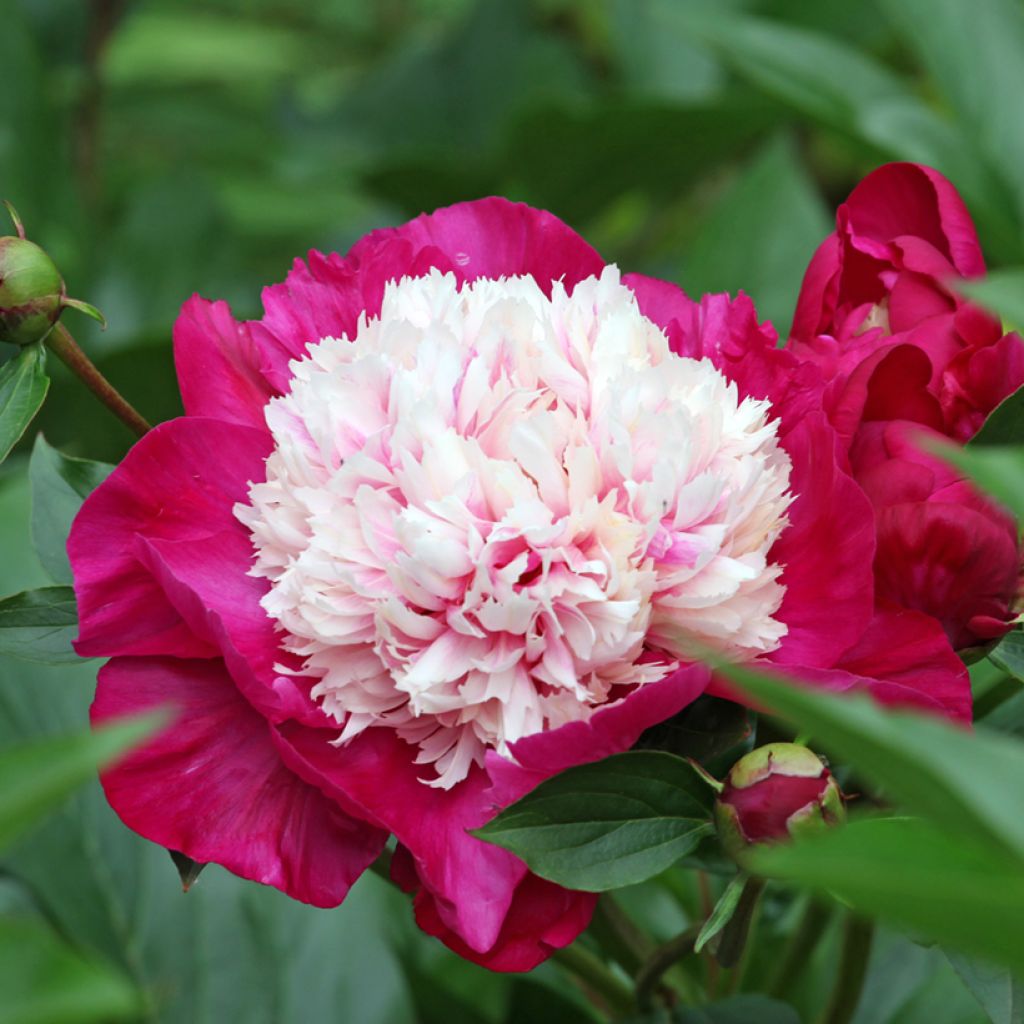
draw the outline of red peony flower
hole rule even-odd
[[[819,364],[829,382],[824,405],[848,451],[853,472],[875,506],[878,529],[876,573],[879,600],[937,616],[957,649],[1000,637],[1009,627],[1017,585],[1019,556],[1015,523],[919,448],[929,433],[967,442],[998,403],[1024,383],[1024,344],[1017,334],[1003,334],[999,322],[952,291],[952,281],[983,275],[985,266],[971,218],[953,186],[935,170],[909,163],[883,166],[863,180],[837,212],[837,231],[821,244],[806,273],[788,347],[798,358]]]
[[[527,970],[585,928],[595,899],[537,879],[516,857],[467,834],[540,781],[565,768],[628,749],[647,728],[679,712],[708,686],[708,670],[685,660],[692,638],[741,660],[775,660],[820,686],[867,688],[881,699],[969,717],[967,676],[934,618],[894,606],[877,609],[871,568],[876,544],[870,501],[845,468],[846,453],[824,411],[820,368],[780,349],[746,297],[690,300],[675,286],[615,270],[554,216],[496,198],[458,205],[366,237],[345,257],[313,253],[264,294],[264,319],[239,324],[224,303],[191,298],[175,327],[175,360],[187,415],[151,430],[84,505],[68,541],[81,617],[80,654],[111,658],[100,674],[92,718],[99,721],[169,702],[180,710],[173,725],[103,776],[108,799],[126,824],[151,840],[320,906],[335,906],[394,834],[394,879],[414,893],[417,922],[466,957],[497,970]]]

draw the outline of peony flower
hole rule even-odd
[[[861,181],[837,214],[837,231],[821,244],[806,272],[788,348],[801,359],[818,363],[829,381],[824,405],[848,450],[853,471],[876,508],[878,528],[876,571],[879,599],[939,617],[955,647],[968,647],[1001,636],[1009,627],[1017,584],[1019,558],[1015,523],[918,447],[929,434],[967,442],[998,403],[1024,383],[1024,345],[1018,334],[1003,334],[998,322],[952,290],[955,279],[981,276],[986,269],[971,218],[953,186],[933,169],[911,164],[888,164]]]
[[[180,714],[157,738],[103,775],[107,798],[128,826],[155,842],[322,906],[334,906],[394,835],[393,878],[413,895],[418,924],[461,954],[496,970],[528,970],[585,928],[595,899],[536,878],[517,857],[468,835],[547,776],[631,748],[645,729],[678,713],[710,685],[707,668],[686,661],[693,640],[740,660],[774,660],[820,686],[866,688],[883,700],[969,716],[967,675],[934,618],[899,608],[876,609],[872,571],[875,537],[870,502],[844,467],[844,451],[824,412],[821,369],[780,349],[746,297],[709,296],[696,303],[670,284],[619,272],[552,215],[495,198],[451,207],[363,238],[346,257],[313,253],[264,294],[264,318],[239,324],[224,303],[191,298],[175,327],[175,359],[186,415],[150,431],[83,506],[69,540],[81,621],[78,652],[112,659],[100,671],[93,716],[96,722],[170,701]]]

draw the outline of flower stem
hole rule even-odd
[[[699,924],[686,930],[667,942],[657,947],[635,974],[636,998],[640,1010],[646,1012],[652,1008],[654,995],[662,978],[680,959],[691,954],[701,929]]]
[[[653,951],[654,943],[641,932],[610,893],[603,893],[598,899],[592,923],[592,933],[598,944],[607,955],[619,962],[629,974],[635,974]]]
[[[635,1008],[634,996],[630,986],[610,969],[601,959],[578,942],[555,951],[552,958],[584,983],[592,992],[601,997],[613,1014],[624,1015],[632,1013]]]
[[[745,884],[735,911],[723,929],[716,954],[716,959],[723,968],[735,968],[739,963],[746,945],[754,914],[765,886],[764,880],[756,877],[749,877]]]
[[[124,399],[91,362],[62,323],[58,321],[46,338],[46,345],[86,386],[101,402],[131,430],[140,438],[151,429],[150,424]]]
[[[806,965],[808,960],[831,917],[831,908],[820,900],[811,898],[803,912],[802,916],[787,945],[769,990],[769,995],[780,997],[785,996]]]
[[[860,1000],[861,991],[866,977],[874,930],[873,922],[854,914],[849,914],[844,923],[843,942],[838,975],[827,1007],[820,1019],[820,1024],[850,1024]]]

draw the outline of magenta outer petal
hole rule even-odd
[[[235,322],[227,302],[211,302],[195,296],[185,303],[174,327],[174,346],[175,366],[186,414],[229,421],[265,430],[264,406],[278,391],[271,386],[261,371],[261,357],[246,325]]]
[[[770,560],[785,566],[781,579],[787,590],[777,617],[788,626],[789,632],[771,659],[779,663],[829,666],[861,636],[872,615],[874,599],[873,562],[875,547],[875,527],[872,507],[860,487],[837,464],[842,450],[831,427],[822,414],[805,417],[786,437],[784,445],[793,462],[792,489],[797,496],[789,510],[790,523],[769,553]]]
[[[353,247],[350,256],[359,257],[385,240],[399,240],[410,243],[415,251],[432,247],[445,254],[456,273],[466,280],[528,274],[533,276],[544,291],[550,295],[550,283],[560,279],[570,289],[581,280],[601,272],[605,261],[579,235],[553,214],[498,197],[457,204],[423,215],[399,227],[373,232]]]
[[[208,657],[217,654],[216,646],[193,634],[139,556],[135,538],[140,535],[152,540],[196,541],[227,528],[243,529],[233,518],[232,505],[246,497],[248,480],[262,479],[264,461],[270,450],[270,436],[251,428],[219,421],[188,417],[159,425],[138,442],[108,479],[88,497],[74,523],[68,544],[80,617],[80,634],[75,646],[81,656],[161,654],[183,657]]]
[[[316,789],[286,769],[273,743],[267,723],[246,704],[219,662],[155,658],[116,658],[101,670],[91,719],[96,723],[170,704],[178,712],[174,721],[151,740],[102,775],[107,798],[127,826],[154,842],[202,862],[217,862],[242,877],[281,889],[293,898],[325,908],[338,905],[361,872],[380,854],[387,834],[348,816]]]
[[[460,956],[491,970],[501,972],[522,972],[531,970],[557,950],[570,944],[589,924],[597,899],[596,894],[567,890],[529,873],[517,886],[510,909],[494,946],[484,953],[477,952],[446,926],[438,911],[437,901],[424,888],[418,892],[414,904],[417,924],[425,932],[438,938]]]
[[[322,789],[342,806],[392,833],[413,855],[418,876],[437,902],[437,910],[446,927],[457,933],[473,949],[482,954],[494,948],[510,906],[516,886],[526,874],[525,865],[510,853],[471,837],[466,830],[482,826],[497,810],[485,794],[489,784],[486,773],[479,768],[450,790],[433,789],[420,781],[420,774],[429,779],[430,771],[413,765],[416,749],[387,729],[371,728],[342,748],[329,745],[336,732],[307,729],[287,722],[278,727],[279,748],[286,763],[303,778]]]

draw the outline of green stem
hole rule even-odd
[[[667,942],[656,948],[635,974],[636,998],[640,1011],[651,1010],[659,983],[667,971],[671,969],[680,959],[693,953],[695,943],[701,929],[699,924],[686,930]]]
[[[620,963],[627,973],[634,975],[654,950],[654,943],[641,932],[610,893],[603,893],[598,899],[591,927],[593,936],[604,952]]]
[[[631,987],[611,970],[602,960],[578,942],[572,945],[556,951],[552,958],[568,971],[573,974],[606,1003],[610,1011],[616,1016],[631,1014],[636,1007]]]
[[[842,951],[838,973],[828,1006],[820,1018],[820,1024],[848,1024],[853,1018],[860,999],[863,984],[866,978],[872,943],[874,927],[872,922],[855,914],[849,914],[844,923]]]
[[[803,912],[801,918],[786,947],[769,989],[769,995],[782,998],[789,993],[791,987],[805,967],[819,939],[831,918],[831,907],[819,900],[811,898]]]
[[[149,431],[150,425],[112,386],[88,358],[62,323],[57,322],[46,338],[46,345],[86,386],[102,403],[130,429],[140,437]]]
[[[391,874],[391,863],[393,854],[390,849],[385,848],[376,860],[371,863],[370,867],[370,871],[390,884],[394,884]]]
[[[739,963],[746,944],[754,914],[765,886],[764,880],[756,877],[749,877],[745,884],[735,911],[723,929],[715,957],[719,964],[725,968],[733,968]]]

